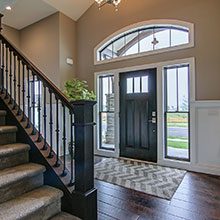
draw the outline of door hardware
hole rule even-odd
[[[156,124],[156,118],[154,117],[150,120],[147,121],[150,122],[154,124]]]
[[[152,113],[152,117],[156,117],[156,112],[154,110]]]

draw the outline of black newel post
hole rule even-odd
[[[94,131],[93,112],[93,108],[96,102],[92,101],[76,101],[72,103],[74,115],[74,122],[75,144],[75,190],[73,193],[73,210],[78,216],[84,220],[97,220],[97,191],[94,187]]]

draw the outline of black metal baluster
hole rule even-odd
[[[21,83],[20,68],[20,60],[18,56],[18,85],[17,83],[18,91],[18,108],[17,115],[20,115],[21,113],[20,109],[21,101],[21,96],[20,92],[21,88]]]
[[[25,121],[26,120],[25,115],[25,111],[26,113],[25,108],[25,95],[26,91],[25,86],[25,63],[22,62],[22,97],[23,101],[22,99],[23,105],[23,115],[21,121]]]
[[[46,86],[47,85],[43,84],[44,90],[44,108],[43,106],[44,110],[43,116],[44,120],[44,145],[42,149],[43,150],[47,150],[47,141],[46,143],[47,135],[47,125],[46,121],[47,117],[46,102]]]
[[[9,98],[8,97],[8,72],[9,74],[8,69],[8,49],[6,45],[5,47],[5,51],[6,55],[5,58],[6,60],[5,61],[6,65],[5,70],[6,86],[6,92],[5,99]]]
[[[63,172],[61,176],[63,177],[67,175],[66,164],[66,122],[65,124],[66,120],[65,106],[62,104],[63,110]]]
[[[28,116],[27,119],[27,123],[26,128],[30,128],[31,126],[31,108],[30,97],[31,99],[30,92],[30,71],[28,65],[27,67],[27,112]]]
[[[59,131],[60,133],[59,128],[59,101],[57,97],[56,98],[56,160],[55,167],[59,167],[60,166],[59,157]]]
[[[52,92],[49,88],[50,103],[50,123],[49,121],[50,127],[50,151],[48,157],[49,158],[53,158],[54,154],[53,156],[53,113],[52,98]]]
[[[13,54],[14,58],[14,70],[13,68],[14,72],[14,80],[13,78],[14,86],[14,95],[13,110],[17,109],[16,108],[17,99],[16,95],[17,97],[16,89],[16,85],[17,79],[16,78],[17,70],[16,66],[17,68],[16,64],[17,66],[16,60],[16,56],[17,55]]]
[[[35,135],[36,134],[35,123],[35,103],[36,105],[35,96],[35,75],[32,71],[33,78],[32,85],[32,110],[33,108],[32,112],[33,116],[32,114],[33,120],[32,118],[33,127],[31,135]]]
[[[9,69],[9,78],[10,82],[9,87],[10,85],[10,91],[9,89],[10,93],[9,97],[10,99],[8,104],[12,104],[12,76],[13,78],[12,69],[12,52],[9,48],[9,60],[10,64]]]
[[[3,90],[2,76],[2,40],[0,40],[0,71],[1,77],[0,75],[1,85],[1,94]]]
[[[70,180],[69,186],[73,186],[74,184],[74,178],[73,171],[74,173],[73,169],[74,170],[73,164],[74,154],[73,156],[74,152],[73,145],[74,145],[73,136],[73,114],[71,110],[70,113],[70,133],[71,131],[70,138],[71,138],[70,143],[70,150],[71,164],[71,168],[70,172],[71,170],[70,175],[71,175]]]
[[[1,69],[2,83],[1,94],[4,94],[4,67],[5,69],[4,62],[5,57],[4,53],[5,55],[4,50],[4,44],[2,40],[1,45],[1,67],[0,65]]]
[[[41,142],[42,141],[41,130],[41,86],[40,82],[41,83],[39,78],[37,79],[38,81],[38,137],[37,142]]]

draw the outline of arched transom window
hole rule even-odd
[[[191,39],[192,39],[191,34],[192,29],[188,26],[175,25],[167,24],[150,25],[138,27],[129,30],[115,36],[108,40],[96,49],[95,54],[96,52],[96,62],[99,62],[123,58],[124,57],[133,55],[133,56],[142,54],[146,53],[148,54],[154,52],[161,52],[166,51],[170,49],[174,50],[175,49],[180,49],[180,47],[184,48],[184,46],[189,46],[187,45],[192,44]]]

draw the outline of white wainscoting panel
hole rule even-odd
[[[195,160],[195,165],[197,169],[206,172],[215,174],[220,176],[220,101],[200,101],[195,103],[195,131],[196,135],[195,142],[195,153],[196,151]]]
[[[220,175],[220,101],[195,101],[191,103],[191,136],[190,134],[191,140],[191,162],[184,162],[173,160],[167,159],[160,157],[158,161],[158,164],[176,168],[185,169],[191,171],[204,173],[216,175]]]

